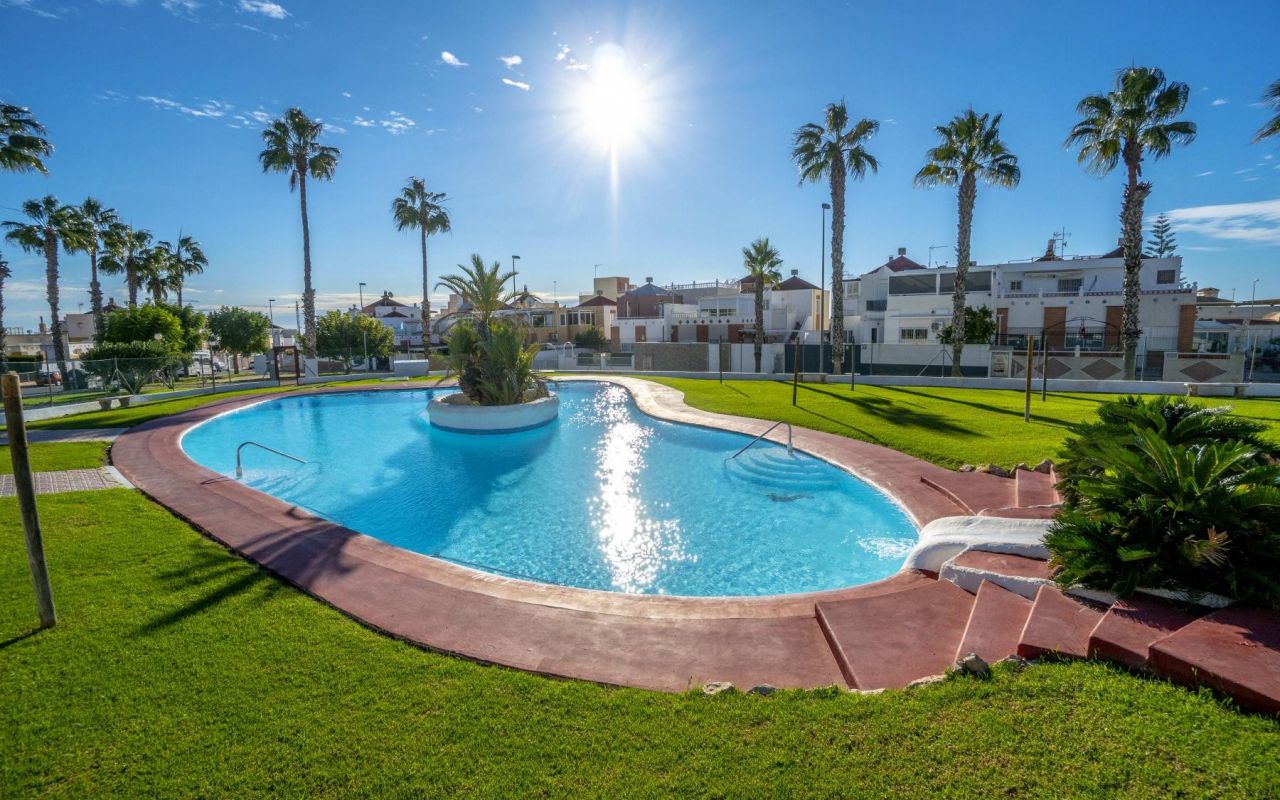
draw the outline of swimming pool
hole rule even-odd
[[[762,441],[731,461],[729,457],[750,440],[742,435],[658,420],[639,412],[625,388],[602,382],[561,383],[561,417],[551,425],[515,434],[472,435],[431,428],[426,411],[430,390],[348,392],[274,398],[215,417],[187,431],[181,447],[194,462],[234,477],[236,446],[249,439],[306,460],[303,466],[255,448],[244,449],[245,484],[352,529],[403,548],[502,575],[568,586],[632,593],[703,596],[780,594],[838,588],[882,579],[897,571],[918,536],[908,517],[889,497],[823,461]]]

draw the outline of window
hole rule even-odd
[[[865,301],[866,305],[866,311],[871,312],[882,312],[886,311],[887,304],[887,300],[879,299],[869,299]]]
[[[991,288],[991,272],[984,271],[982,272],[971,272],[967,274],[965,284],[967,292],[989,292]],[[951,294],[954,290],[954,273],[940,275],[940,294]]]
[[[1008,290],[1011,292],[1018,292],[1022,291],[1023,281],[1021,280],[1010,280],[1008,284]]]
[[[898,275],[890,277],[890,294],[900,295],[921,294],[935,294],[937,290],[936,285],[936,276],[932,274],[924,275]]]
[[[905,342],[925,342],[928,340],[929,328],[902,328],[900,331],[900,341]]]
[[[1171,269],[1157,270],[1157,284],[1172,284],[1176,282],[1176,270]]]
[[[1057,292],[1078,292],[1082,289],[1083,282],[1083,278],[1069,278],[1067,279],[1058,279],[1057,284]]]

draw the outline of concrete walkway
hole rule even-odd
[[[40,443],[86,442],[91,441],[113,441],[127,429],[123,428],[99,428],[94,429],[36,430],[27,430],[28,442],[32,444]],[[0,445],[8,445],[7,433],[0,429]]]
[[[114,467],[108,467],[42,472],[35,473],[35,486],[37,494],[49,494],[133,487]],[[0,497],[11,497],[17,494],[13,475],[0,475]]]

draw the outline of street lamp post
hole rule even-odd
[[[274,319],[273,304],[275,300],[273,297],[268,300],[269,311],[269,315],[270,323],[274,329]],[[273,341],[274,339],[274,333],[273,335]],[[273,345],[274,347],[274,340]]]
[[[511,255],[512,261],[512,288],[513,294],[517,292],[516,285],[516,261],[520,259],[520,255]]]
[[[368,284],[365,282],[359,282],[358,286],[359,296],[359,309],[362,313],[363,307],[363,288]]]
[[[832,206],[824,201],[821,205],[821,214],[822,220],[820,242],[821,257],[820,262],[820,290],[819,339],[819,370],[825,373],[825,333],[826,325],[825,296],[827,291],[825,283],[825,266],[826,236],[825,229],[826,213]]]

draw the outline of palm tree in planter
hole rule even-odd
[[[460,390],[470,402],[484,406],[499,406],[519,404],[547,396],[545,384],[534,372],[533,363],[539,346],[526,343],[526,330],[516,317],[497,317],[496,312],[513,300],[517,294],[505,288],[514,275],[513,271],[503,273],[501,263],[496,261],[488,267],[477,253],[468,265],[459,265],[460,273],[444,276],[437,285],[456,293],[467,307],[467,318],[453,325],[448,338],[450,367],[458,376]]]
[[[2,225],[9,230],[5,238],[27,252],[44,254],[46,264],[46,292],[50,311],[54,358],[64,383],[67,377],[66,351],[59,307],[59,272],[58,249],[60,245],[69,252],[81,247],[83,231],[78,214],[74,208],[61,205],[54,196],[48,195],[41,199],[23,202],[22,209],[29,221],[7,221]]]
[[[80,239],[80,249],[89,255],[91,271],[90,290],[91,311],[94,321],[95,331],[101,331],[103,323],[103,297],[99,277],[99,254],[105,245],[105,239],[114,226],[120,222],[114,209],[106,208],[96,198],[88,197],[77,209],[80,223],[83,229]]]
[[[915,185],[929,187],[944,185],[958,186],[957,266],[954,280],[953,303],[952,377],[961,377],[961,356],[966,339],[964,329],[966,280],[971,261],[971,239],[978,181],[1006,188],[1017,187],[1021,175],[1017,157],[1010,152],[1000,137],[999,127],[1003,115],[976,114],[971,108],[935,130],[942,141],[926,153],[926,163],[915,176]]]
[[[0,102],[0,171],[11,172],[35,172],[49,174],[43,160],[53,154],[53,147],[44,137],[45,129],[31,114],[27,108]],[[5,328],[3,322],[3,293],[4,281],[10,274],[7,263],[0,256],[0,371],[5,366]]]
[[[1188,84],[1168,81],[1161,69],[1148,67],[1131,67],[1118,71],[1113,89],[1105,94],[1087,96],[1076,106],[1080,118],[1064,142],[1068,148],[1078,148],[1078,162],[1099,176],[1108,174],[1122,162],[1127,173],[1121,213],[1121,241],[1124,260],[1123,308],[1121,336],[1124,350],[1124,378],[1132,381],[1136,373],[1136,351],[1141,332],[1139,325],[1140,275],[1142,255],[1142,224],[1145,200],[1152,188],[1151,183],[1142,180],[1142,163],[1146,154],[1157,160],[1168,156],[1176,145],[1190,144],[1196,136],[1196,123],[1178,119],[1185,109],[1189,94]]]
[[[767,236],[756,240],[742,250],[744,267],[754,284],[754,302],[755,318],[754,351],[755,373],[761,372],[762,349],[764,341],[764,297],[765,289],[775,287],[781,278],[780,270],[783,263],[776,248],[771,245]]]
[[[845,216],[845,188],[847,175],[861,181],[868,171],[878,171],[878,161],[866,150],[866,143],[879,129],[879,122],[864,118],[851,126],[846,105],[842,102],[829,104],[822,124],[811,123],[801,126],[793,135],[792,159],[800,171],[801,183],[828,180],[832,209],[831,248],[831,293],[832,297],[830,331],[833,348],[833,366],[835,374],[842,374],[842,366],[844,335],[843,247]]]
[[[1270,108],[1277,113],[1255,134],[1254,141],[1259,142],[1267,138],[1280,137],[1280,80],[1276,80],[1264,92],[1261,103]]]
[[[170,253],[169,268],[171,273],[169,282],[176,292],[178,307],[183,306],[183,288],[187,277],[202,274],[208,262],[199,242],[192,237],[180,235],[174,244],[164,241],[159,242],[159,246],[164,248]]]
[[[103,251],[99,265],[100,273],[114,276],[125,275],[129,307],[136,307],[144,260],[151,251],[152,234],[143,229],[136,229],[126,224],[117,222],[109,226],[103,237]]]
[[[398,231],[415,229],[419,232],[422,267],[422,282],[423,290],[422,313],[423,327],[425,332],[429,324],[429,281],[427,240],[430,235],[451,231],[451,221],[444,204],[448,199],[446,193],[429,191],[424,180],[411,176],[398,197],[392,201],[392,215]]]
[[[332,179],[340,156],[339,148],[319,144],[319,138],[323,131],[323,123],[309,119],[301,109],[295,107],[287,110],[281,118],[274,121],[262,132],[264,148],[258,156],[264,172],[288,172],[291,191],[296,188],[299,192],[303,239],[303,312],[304,316],[303,351],[309,357],[315,357],[316,336],[315,293],[313,288],[307,196],[307,177],[326,181]]]

